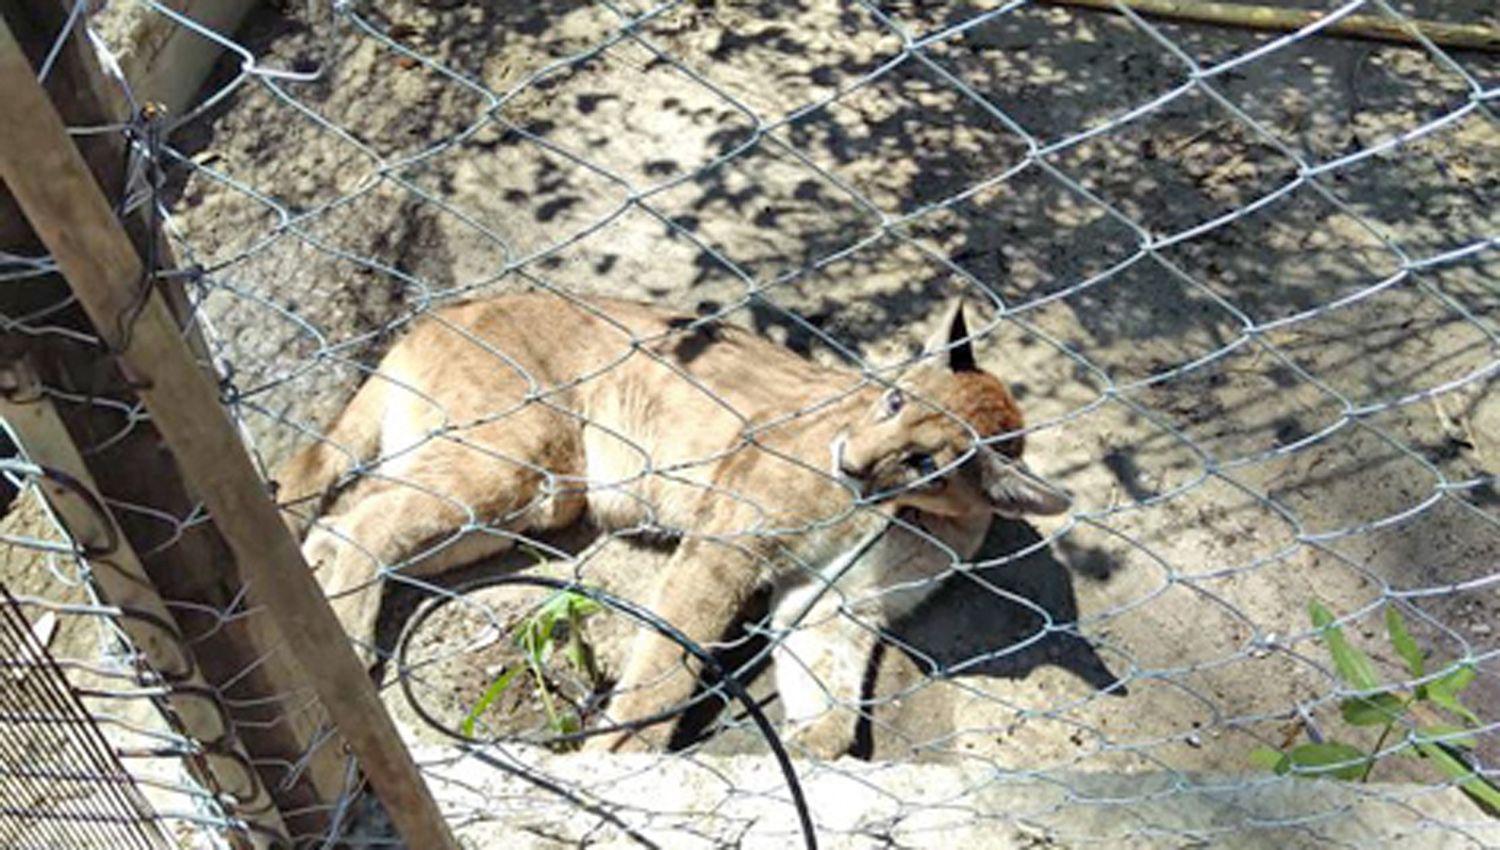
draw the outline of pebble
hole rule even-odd
[[[1271,632],[1258,640],[1253,642],[1249,651],[1248,655],[1253,658],[1262,658],[1268,656],[1276,646],[1279,637],[1277,633]]]

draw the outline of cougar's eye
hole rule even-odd
[[[889,418],[896,415],[904,406],[905,401],[903,393],[898,389],[892,388],[886,392],[882,399],[882,418]]]
[[[908,455],[904,460],[905,465],[921,475],[930,475],[936,472],[938,467],[934,458],[930,454],[918,452]]]

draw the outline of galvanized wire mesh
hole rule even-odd
[[[930,577],[926,603],[881,631],[862,697],[838,708],[861,719],[863,760],[808,762],[800,770],[823,838],[927,845],[965,822],[1027,840],[1081,843],[1226,842],[1234,835],[1323,845],[1391,839],[1380,823],[1434,846],[1493,846],[1493,823],[1426,762],[1393,757],[1414,747],[1409,729],[1349,728],[1339,707],[1351,695],[1307,618],[1308,602],[1324,603],[1390,684],[1407,690],[1471,667],[1470,705],[1500,705],[1494,627],[1500,546],[1496,509],[1500,145],[1494,56],[1439,47],[1375,45],[1323,37],[1327,22],[1355,13],[1495,21],[1484,2],[1407,9],[1373,0],[1323,7],[1325,22],[1285,34],[1252,33],[1024,3],[357,4],[261,12],[238,34],[215,33],[164,4],[138,8],[224,48],[227,57],[191,112],[168,118],[149,179],[124,205],[158,204],[224,378],[225,399],[269,473],[297,447],[318,440],[394,339],[454,301],[522,290],[649,300],[691,318],[677,336],[690,341],[709,318],[748,327],[829,366],[887,381],[953,295],[982,308],[972,330],[982,363],[1010,383],[1024,409],[1031,464],[1077,497],[1065,519],[996,523],[979,554]],[[674,753],[606,760],[563,753],[537,694],[515,687],[477,708],[518,657],[510,637],[545,594],[478,577],[422,578],[405,558],[380,567],[392,590],[380,634],[388,691],[456,825],[481,841],[522,828],[556,841],[634,834],[669,843],[791,842],[797,833],[782,780],[731,756],[765,749],[741,712],[700,710],[695,737]],[[646,602],[651,575],[671,556],[641,538],[693,529],[632,528],[594,538],[527,535],[469,503],[455,531],[521,540],[509,563]],[[1252,748],[1351,738],[1382,753],[1371,784],[1304,786],[1250,764]],[[1479,708],[1467,757],[1479,776],[1497,777],[1500,717]],[[1384,637],[1386,609],[1402,612],[1429,665],[1413,677]],[[726,656],[749,671],[785,633],[754,617]],[[589,622],[601,663],[616,671],[632,626],[606,613]],[[551,687],[593,721],[596,695],[554,661]],[[569,416],[559,382],[493,414],[500,422],[545,405]],[[401,487],[394,457],[360,463],[354,475]],[[495,369],[515,369],[511,353],[489,346]],[[770,675],[755,675],[752,691],[771,698]],[[621,353],[652,342],[628,332]],[[783,416],[813,416],[830,398]],[[858,599],[836,614],[859,620]]]
[[[26,615],[27,606],[0,586],[0,642],[6,678],[0,704],[0,782],[4,803],[0,808],[0,838],[8,848],[163,848],[169,846],[158,816],[137,786],[137,778],[124,767],[116,750],[123,737],[109,738],[86,701],[122,697],[124,691],[97,686],[85,689],[74,683],[46,648],[57,628],[57,617],[41,607],[34,618]],[[86,672],[107,683],[107,674],[92,666]]]
[[[119,595],[119,581],[100,580],[100,573],[124,574],[127,550],[117,534],[103,533],[108,521],[90,487],[63,469],[41,465],[24,455],[4,460],[6,478],[18,485],[19,495],[3,522],[4,572],[16,595],[5,597],[4,615],[11,626],[3,657],[8,673],[3,691],[6,707],[0,729],[6,740],[3,824],[6,847],[166,847],[201,848],[264,846],[265,833],[253,822],[264,814],[268,800],[252,765],[237,748],[237,727],[258,709],[235,699],[235,682],[220,691],[207,688],[193,666],[192,645],[203,641],[203,634],[182,635],[160,603],[146,604],[150,591]],[[173,603],[177,616],[192,623],[190,605]],[[221,628],[231,628],[232,611],[214,612]],[[287,723],[288,711],[278,707],[271,722]],[[150,588],[141,576],[126,576],[137,588]],[[274,775],[277,765],[260,765]]]
[[[0,809],[0,839],[13,848],[161,848],[167,846],[154,815],[84,706],[80,695],[54,661],[16,600],[0,585],[0,649],[5,660],[4,723],[0,725],[0,781],[6,803]]]

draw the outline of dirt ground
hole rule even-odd
[[[693,311],[746,301],[731,317],[821,360],[838,361],[835,344],[876,364],[909,354],[949,295],[986,292],[1004,309],[984,336],[981,362],[1010,381],[1029,417],[1032,466],[1078,495],[1075,511],[1052,522],[997,522],[981,556],[897,629],[872,668],[870,747],[874,759],[968,761],[1010,771],[1248,771],[1251,747],[1286,740],[1301,724],[1371,743],[1339,722],[1332,665],[1309,631],[1308,601],[1327,604],[1391,682],[1405,677],[1383,634],[1384,607],[1396,598],[1432,663],[1473,662],[1472,705],[1499,706],[1500,397],[1495,388],[1500,300],[1500,136],[1493,105],[1500,58],[1309,37],[1233,65],[1274,36],[1153,21],[1154,35],[1123,17],[1027,4],[904,56],[899,28],[916,40],[999,4],[694,2],[666,8],[620,33],[621,18],[605,4],[396,0],[338,15],[294,5],[260,12],[238,37],[263,66],[309,79],[242,77],[226,62],[210,88],[239,81],[231,96],[178,131],[169,202],[181,254],[206,269],[202,312],[232,372],[246,422],[268,466],[326,423],[403,324],[451,298],[537,285],[644,298]],[[497,659],[460,650],[485,624],[454,609],[418,631],[417,650],[452,654],[413,691],[422,707],[456,724],[493,677]],[[548,566],[636,596],[665,552],[607,540],[585,560]],[[1404,11],[1455,22],[1498,23],[1491,1],[1399,4]],[[762,748],[742,723],[707,746],[722,752]],[[1384,780],[1432,779],[1419,762],[1380,766]],[[433,736],[393,687],[391,704],[418,736]],[[1500,734],[1478,735],[1481,763],[1500,767]],[[618,664],[614,624],[596,635],[606,668]],[[491,590],[475,599],[503,615],[520,607]],[[1187,62],[1218,69],[1191,86]],[[1189,86],[1137,116],[1133,109]]]

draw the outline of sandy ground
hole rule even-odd
[[[803,767],[803,792],[823,823],[818,846],[845,850],[894,847],[979,847],[996,850],[1187,846],[1247,850],[1270,847],[1299,848],[1413,846],[1463,849],[1500,838],[1500,825],[1472,824],[1461,830],[1444,829],[1442,823],[1466,820],[1466,803],[1454,793],[1397,785],[1334,783],[1245,785],[1232,776],[1193,775],[1192,790],[1173,789],[1175,777],[1061,772],[1051,781],[1018,777],[998,781],[980,765],[842,764]],[[529,762],[585,793],[604,786],[624,820],[648,824],[632,834],[620,825],[573,816],[575,802],[548,797],[544,789],[478,761],[431,748],[417,748],[438,796],[459,809],[482,813],[459,827],[460,840],[476,845],[546,849],[580,843],[593,847],[780,848],[801,846],[793,808],[766,759],[738,757],[662,763],[652,756],[616,756],[587,763],[578,759],[539,756],[514,746],[505,755]],[[694,819],[639,818],[658,809],[664,797],[700,815]],[[869,793],[872,785],[888,791],[884,798]],[[648,771],[652,782],[631,781]]]
[[[838,359],[829,340],[876,363],[910,352],[946,296],[986,289],[1006,310],[983,340],[982,362],[1011,382],[1037,430],[1029,437],[1033,466],[1079,495],[1074,514],[1049,523],[998,522],[975,570],[956,575],[895,633],[872,669],[870,748],[875,759],[951,761],[1020,772],[1173,770],[1247,774],[1250,747],[1287,738],[1298,715],[1326,735],[1343,735],[1328,657],[1308,633],[1307,601],[1323,600],[1392,682],[1404,676],[1382,633],[1383,606],[1395,597],[1434,663],[1475,660],[1471,705],[1498,706],[1500,396],[1494,386],[1500,294],[1500,127],[1471,94],[1500,82],[1497,59],[1309,37],[1229,68],[1134,118],[1131,111],[1188,83],[1185,61],[1211,67],[1271,42],[1271,36],[1157,22],[1154,36],[1119,16],[1026,6],[944,39],[867,81],[902,51],[893,23],[918,39],[995,4],[888,3],[882,12],[824,2],[682,4],[651,17],[622,38],[610,7],[561,2],[460,4],[406,0],[336,18],[297,7],[260,13],[239,37],[263,66],[313,75],[310,81],[252,79],[173,137],[182,158],[169,198],[182,254],[210,271],[202,303],[240,393],[240,410],[268,465],[326,422],[401,325],[449,297],[539,284],[638,297],[693,310],[759,296],[732,317],[822,360]],[[455,724],[493,676],[497,658],[458,650],[484,624],[452,611],[417,636],[419,649],[451,656],[414,690],[419,704]],[[635,596],[665,553],[610,540],[583,562],[549,566]],[[1401,6],[1443,20],[1495,23],[1493,3],[1461,0]],[[740,726],[705,745],[722,753],[763,747]],[[1423,764],[1391,761],[1377,769],[1385,780],[1431,779]],[[598,620],[596,641],[609,668],[623,627]],[[1479,735],[1482,763],[1500,768],[1500,735]],[[418,736],[431,736],[392,688],[392,705]],[[522,607],[493,593],[480,599],[503,620]],[[1299,170],[1369,151],[1308,181]]]

